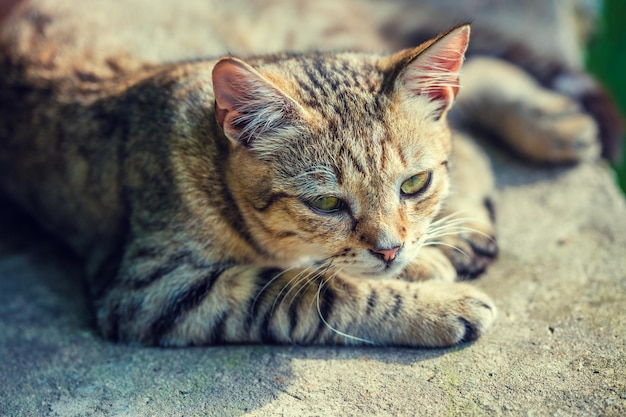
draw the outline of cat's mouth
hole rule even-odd
[[[407,263],[404,257],[398,257],[392,262],[375,261],[370,259],[355,262],[351,261],[346,262],[344,258],[340,256],[328,258],[311,262],[302,262],[302,266],[313,267],[320,271],[333,272],[354,278],[390,279],[396,276],[406,267]]]

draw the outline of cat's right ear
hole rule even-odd
[[[238,59],[230,57],[219,59],[212,72],[213,87],[215,98],[215,110],[217,123],[228,138],[245,146],[252,146],[254,141],[261,135],[280,135],[293,128],[300,112],[300,106],[270,81],[249,65]]]
[[[466,24],[455,28],[432,39],[415,48],[403,50],[381,61],[380,66],[390,74],[390,79],[396,91],[409,97],[421,96],[436,104],[438,109],[432,115],[437,119],[441,118],[451,106],[459,88],[459,73],[469,41],[470,26]]]

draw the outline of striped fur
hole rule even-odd
[[[447,346],[477,338],[492,324],[497,311],[487,295],[466,284],[455,283],[457,265],[442,250],[446,227],[459,228],[449,210],[461,197],[442,207],[450,186],[451,135],[445,115],[456,93],[456,80],[470,31],[463,25],[423,45],[388,56],[360,53],[317,53],[271,55],[242,60],[230,57],[221,60],[170,64],[139,71],[127,78],[81,85],[30,78],[13,56],[3,55],[0,63],[4,72],[0,108],[15,117],[2,125],[11,138],[0,154],[0,186],[85,257],[99,328],[111,340],[165,346],[201,345],[226,343],[387,344],[414,346]],[[341,210],[325,213],[313,208],[309,201],[323,195],[342,199]],[[420,192],[405,196],[400,190],[404,182],[419,173],[429,174]],[[26,95],[17,105],[10,98],[19,92]],[[37,129],[28,130],[29,120],[37,120]]]

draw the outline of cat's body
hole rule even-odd
[[[448,161],[452,143],[445,118],[455,87],[441,86],[419,73],[418,49],[390,57],[354,53],[268,56],[249,60],[252,68],[240,61],[198,62],[165,66],[90,92],[70,85],[39,86],[21,94],[20,105],[5,126],[16,140],[5,144],[1,160],[3,189],[24,205],[86,258],[100,327],[112,339],[170,345],[242,342],[349,343],[363,341],[428,346],[447,345],[477,337],[495,318],[495,309],[486,296],[469,286],[447,282],[408,283],[428,279],[451,280],[455,275],[440,276],[430,257],[418,263],[418,249],[424,243],[448,191]],[[440,70],[445,82],[454,85],[468,33],[466,26],[439,53],[453,58],[450,71]],[[312,207],[310,202],[321,196],[339,197],[346,207]],[[35,137],[19,133],[33,114],[39,128]],[[404,183],[419,174],[417,191]],[[245,114],[253,119],[241,121],[231,114]],[[214,95],[211,79],[218,83],[220,95]],[[432,87],[433,101],[423,95]]]
[[[161,345],[263,342],[294,343],[374,343],[419,346],[446,346],[479,337],[495,318],[495,307],[488,297],[470,285],[452,282],[459,276],[476,276],[497,253],[488,198],[494,184],[483,156],[458,133],[454,148],[446,117],[458,89],[458,75],[470,28],[462,26],[435,41],[391,55],[360,53],[316,53],[265,55],[243,61],[231,58],[119,69],[119,75],[89,76],[77,70],[65,75],[55,64],[45,67],[45,48],[28,60],[20,53],[23,43],[5,36],[0,63],[2,67],[0,181],[1,188],[85,258],[99,327],[111,339]],[[478,60],[466,77],[478,77],[458,99],[467,113],[502,108],[513,124],[526,118],[518,103],[535,104],[533,91],[546,96],[537,106],[574,117],[583,139],[566,134],[561,142],[532,133],[510,140],[535,159],[578,160],[597,156],[595,124],[587,115],[570,112],[571,102],[523,78],[522,88],[508,88],[507,77],[520,77],[519,70],[505,63]],[[504,77],[501,87],[481,84],[482,65]],[[559,130],[563,119],[544,128],[546,136]],[[541,120],[530,127],[541,129]]]

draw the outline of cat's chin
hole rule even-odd
[[[393,266],[376,269],[377,268],[360,268],[351,270],[343,271],[343,275],[344,274],[350,277],[357,278],[380,279],[391,279],[396,277],[401,272],[405,265],[393,265]]]

